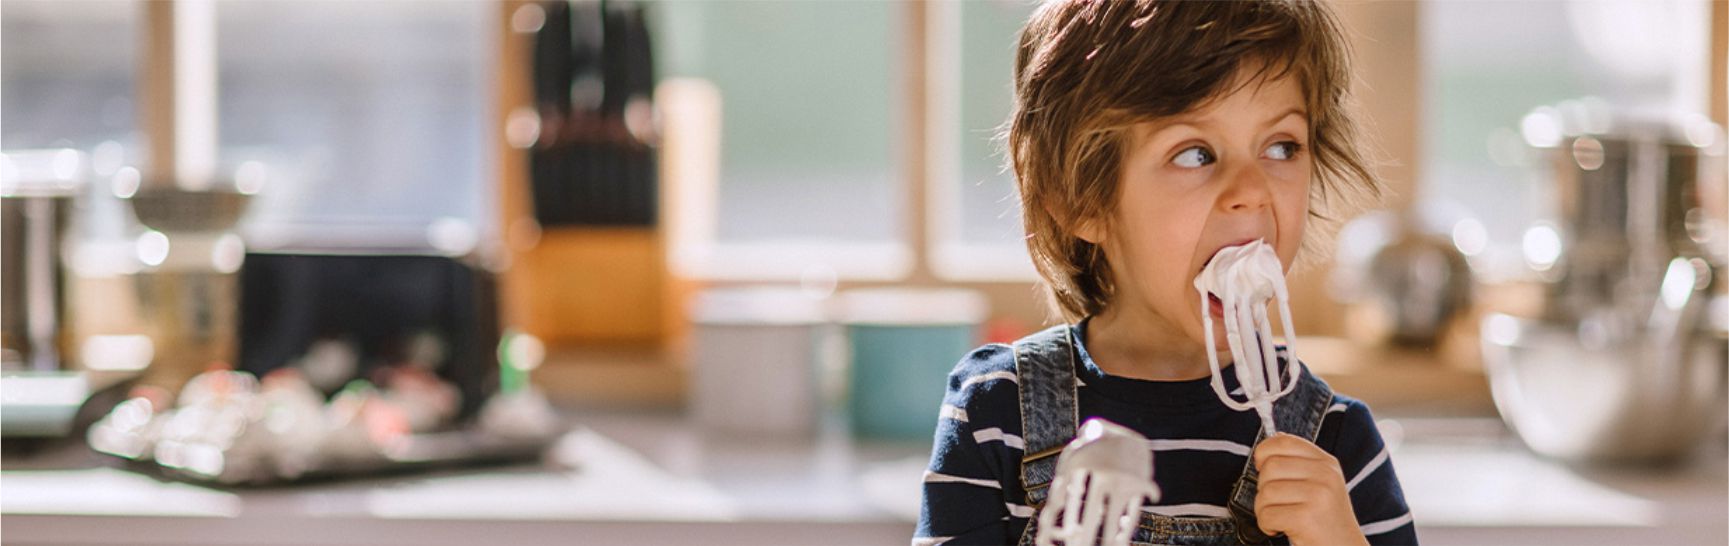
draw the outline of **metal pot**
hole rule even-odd
[[[1729,408],[1724,385],[1729,372],[1729,334],[1725,334],[1723,312],[1722,220],[1703,197],[1724,180],[1722,129],[1698,117],[1636,119],[1616,116],[1599,105],[1537,108],[1523,123],[1526,139],[1548,160],[1552,219],[1534,225],[1525,237],[1525,260],[1544,287],[1537,317],[1488,316],[1482,325],[1483,354],[1496,403],[1504,418],[1535,452],[1576,460],[1659,462],[1685,456],[1703,439],[1719,434]]]

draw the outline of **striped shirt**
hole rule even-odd
[[[978,348],[961,360],[949,377],[929,467],[923,477],[923,500],[914,544],[1011,544],[1018,538],[1034,513],[1019,482],[1019,465],[1024,449],[1013,351],[1008,345],[994,344]],[[1232,487],[1243,471],[1260,423],[1255,413],[1230,410],[1219,401],[1206,378],[1188,381],[1146,381],[1105,375],[1093,362],[1083,345],[1076,344],[1083,365],[1078,369],[1078,410],[1082,420],[1097,416],[1128,427],[1149,438],[1161,499],[1146,511],[1169,516],[1228,517],[1227,506]],[[1336,393],[1319,428],[1316,444],[1339,461],[1357,521],[1371,544],[1416,544],[1415,528],[1386,448],[1367,405]],[[1227,390],[1237,389],[1234,374],[1223,374]]]

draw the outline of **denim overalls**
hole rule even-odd
[[[1013,344],[1019,389],[1025,453],[1019,473],[1028,505],[1036,509],[1018,543],[1025,546],[1034,544],[1038,523],[1037,511],[1043,508],[1061,450],[1075,437],[1079,421],[1076,371],[1079,364],[1073,338],[1075,329],[1068,325],[1059,325],[1023,338]],[[1251,456],[1234,487],[1229,505],[1230,517],[1173,517],[1143,512],[1131,540],[1134,544],[1180,544],[1187,545],[1264,544],[1272,540],[1258,528],[1253,509],[1258,475]],[[1275,404],[1274,415],[1277,429],[1314,441],[1320,422],[1333,398],[1331,388],[1304,368],[1297,386]],[[1256,446],[1264,437],[1264,432],[1255,439]]]

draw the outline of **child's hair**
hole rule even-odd
[[[1115,207],[1120,165],[1134,124],[1181,114],[1236,91],[1225,87],[1242,67],[1257,70],[1242,86],[1294,75],[1305,97],[1316,174],[1311,189],[1311,217],[1323,221],[1324,232],[1331,232],[1344,212],[1333,208],[1379,197],[1380,189],[1367,164],[1349,91],[1348,46],[1341,26],[1326,6],[1307,1],[1203,2],[1144,0],[1052,0],[1039,7],[1021,31],[1015,63],[1014,104],[1005,137],[1010,164],[1017,179],[1030,254],[1057,308],[1069,322],[1102,311],[1115,288],[1102,249],[1074,235],[1081,222],[1103,218]],[[1305,237],[1303,255],[1315,253],[1313,238]]]

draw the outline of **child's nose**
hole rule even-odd
[[[1226,175],[1226,187],[1220,198],[1222,208],[1232,212],[1255,212],[1269,207],[1272,201],[1271,178],[1256,165],[1240,165]]]

